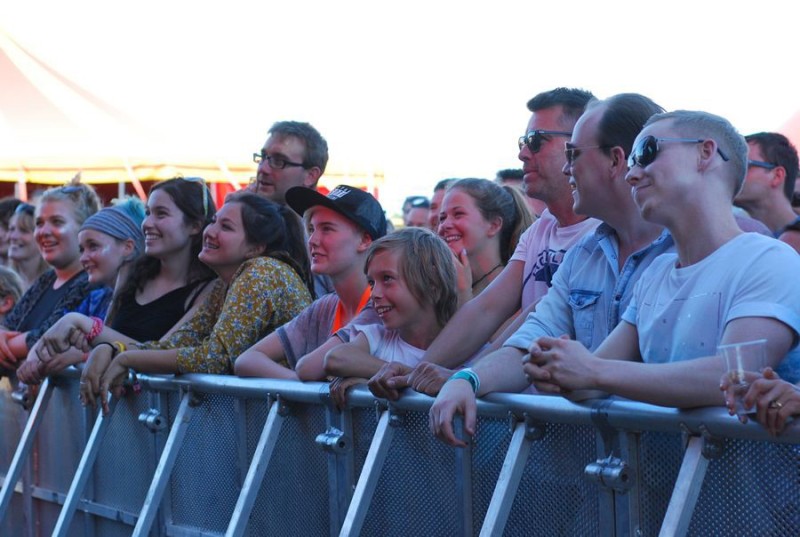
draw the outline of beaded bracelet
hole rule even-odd
[[[470,368],[466,368],[458,371],[451,376],[448,380],[448,382],[452,380],[461,379],[465,380],[469,382],[472,388],[474,393],[478,392],[480,385],[480,381],[478,375]]]
[[[90,331],[87,336],[87,340],[90,344],[103,330],[104,324],[102,319],[98,317],[91,317],[92,321],[92,326]]]

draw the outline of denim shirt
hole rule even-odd
[[[580,342],[590,350],[595,350],[619,322],[631,299],[635,282],[655,258],[664,253],[674,251],[673,239],[666,229],[655,241],[644,248],[630,255],[619,270],[619,251],[616,232],[603,222],[594,233],[584,238],[568,251],[552,282],[552,287],[537,305],[535,311],[529,314],[522,326],[503,345],[527,350],[531,342],[541,336],[558,337],[565,334]]]

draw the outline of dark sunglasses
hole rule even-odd
[[[747,161],[748,167],[756,167],[763,168],[767,170],[771,170],[779,166],[776,164],[770,163],[762,161],[752,160]]]
[[[609,149],[609,146],[605,145],[585,146],[580,147],[571,145],[571,143],[567,142],[565,144],[565,153],[567,165],[571,167],[575,161],[580,155],[582,151],[592,149]]]
[[[520,150],[526,146],[533,153],[538,153],[541,149],[543,141],[549,141],[551,136],[564,136],[571,137],[573,133],[564,131],[539,130],[535,130],[527,133],[525,136],[521,136],[518,140],[518,145]]]
[[[657,138],[654,136],[646,136],[638,141],[634,146],[628,159],[628,167],[632,168],[637,165],[643,168],[652,163],[656,158],[660,149],[659,144],[672,142],[677,143],[703,143],[706,139],[686,138]],[[717,151],[724,161],[728,161],[729,159],[718,146]]]

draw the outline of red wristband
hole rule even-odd
[[[90,344],[102,331],[104,326],[103,320],[98,317],[91,317],[92,321],[92,326],[90,331],[87,336],[87,340]]]

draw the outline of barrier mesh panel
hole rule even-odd
[[[472,444],[472,493],[473,527],[475,534],[479,533],[494,491],[495,486],[507,452],[511,438],[508,421],[503,419],[496,419],[482,418],[477,421],[476,428],[476,434]]]
[[[251,536],[274,535],[308,535],[323,536],[329,534],[329,500],[327,454],[315,441],[316,436],[325,431],[325,415],[323,407],[304,407],[297,405],[289,405],[289,414],[283,424],[249,521],[248,532]],[[262,411],[248,416],[248,425],[249,463],[266,419],[266,404],[261,402]]]
[[[678,474],[684,451],[681,435],[672,433],[644,432],[640,438],[640,470],[639,475],[640,527],[643,535],[658,535]]]
[[[460,502],[456,495],[454,471],[455,461],[453,448],[437,441],[432,441],[428,428],[428,413],[408,413],[403,416],[403,425],[395,427],[393,440],[362,530],[362,535],[379,536],[405,536],[409,535],[448,536],[458,535],[458,506]]]
[[[87,434],[84,425],[85,411],[78,401],[78,383],[76,379],[66,383],[62,381],[54,391],[44,416],[33,447],[38,451],[38,470],[37,484],[46,489],[66,494],[78,465],[84,447]]]
[[[377,415],[375,409],[363,408],[352,409],[353,446],[354,452],[354,479],[357,480],[363,468],[378,422]]]
[[[800,446],[771,444],[763,442],[726,440],[723,457],[711,461],[701,491],[689,530],[689,535],[748,535],[777,536],[800,535]]]
[[[510,536],[584,536],[599,535],[599,490],[597,486],[584,478],[585,465],[597,459],[594,428],[587,426],[574,426],[559,424],[547,424],[544,437],[534,442],[512,507],[504,534]]]
[[[120,400],[110,421],[93,471],[94,485],[94,500],[110,507],[136,513],[140,512],[155,469],[155,465],[159,455],[155,451],[155,435],[143,424],[138,421],[138,415],[150,408],[150,397],[144,393],[137,396],[130,396]],[[160,434],[164,439],[169,431],[167,427]],[[89,491],[84,491],[87,496]]]
[[[214,532],[224,532],[226,528],[239,494],[241,482],[247,468],[241,468],[238,423],[239,417],[239,406],[233,397],[218,395],[206,395],[202,403],[195,408],[172,474],[170,482],[172,524],[203,529]],[[171,416],[178,410],[176,406]]]
[[[21,406],[14,402],[11,398],[12,387],[7,377],[3,377],[0,381],[0,432],[0,475],[4,480],[17,447],[28,416]],[[7,513],[3,522],[0,526],[0,535],[11,535],[18,534],[24,523],[22,512],[22,500],[21,495],[15,493],[12,497]]]

